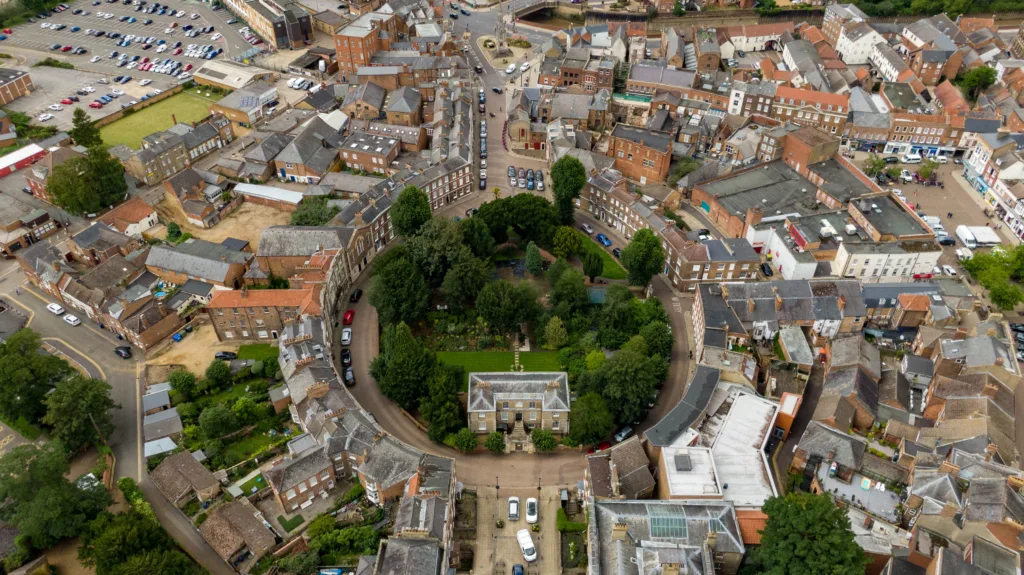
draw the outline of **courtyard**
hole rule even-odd
[[[156,207],[162,221],[174,221],[180,226],[182,234],[188,233],[193,237],[203,239],[217,244],[230,237],[248,241],[254,250],[258,244],[260,234],[264,228],[279,225],[287,225],[290,221],[290,214],[270,207],[244,201],[240,206],[211,228],[202,228],[189,223],[179,204],[169,193],[165,193],[165,197]],[[162,238],[166,235],[166,231],[152,230],[146,233]]]

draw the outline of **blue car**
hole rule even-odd
[[[110,103],[112,100],[112,98],[108,96],[104,95],[105,96],[99,97],[100,101],[106,104]]]
[[[528,180],[527,183],[527,189],[530,190],[534,190],[535,188],[535,184],[534,180]]]
[[[609,239],[603,234],[597,234],[595,237],[597,241],[601,244],[606,247],[610,247],[612,245]]]
[[[0,34],[0,41],[3,41],[7,39],[7,36],[3,34]]]
[[[81,30],[81,28],[77,26],[75,26],[70,29],[71,32],[77,32]]]

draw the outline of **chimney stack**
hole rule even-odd
[[[679,563],[667,563],[661,565],[661,575],[682,575],[681,567]]]
[[[627,537],[628,531],[628,525],[625,523],[619,522],[612,525],[612,541],[625,541]]]
[[[839,309],[841,310],[845,310],[846,299],[844,295],[839,295],[837,304]]]
[[[610,480],[612,492],[613,497],[617,498],[621,496],[618,471],[617,467],[614,462],[610,461]]]
[[[715,551],[717,543],[717,538],[718,534],[714,531],[709,531],[707,536],[706,545],[713,551]]]
[[[247,298],[247,286],[243,284],[241,288],[241,297],[243,300]]]
[[[753,313],[755,310],[755,300],[752,298],[748,298],[747,302],[748,312],[749,313]]]

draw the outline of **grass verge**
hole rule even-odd
[[[0,417],[0,421],[16,431],[26,439],[32,441],[40,437],[43,433],[42,429],[28,422],[24,417],[20,417],[12,422],[7,417]]]
[[[582,232],[578,232],[582,239],[581,245],[584,252],[595,252],[599,254],[603,262],[603,270],[600,276],[607,279],[618,280],[627,279],[628,275],[626,271],[610,253],[605,250],[594,240]],[[581,254],[581,260],[585,254]]]
[[[238,359],[242,359],[263,360],[271,358],[276,358],[278,355],[278,348],[267,344],[247,344],[240,346],[238,352]]]
[[[209,105],[212,100],[189,93],[179,93],[101,128],[101,135],[107,147],[123,144],[133,149],[139,149],[143,137],[158,131],[165,130],[175,123],[190,123],[201,119],[209,115]]]

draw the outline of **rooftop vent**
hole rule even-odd
[[[674,458],[676,471],[680,471],[680,472],[692,470],[692,463],[689,455],[677,454]]]

